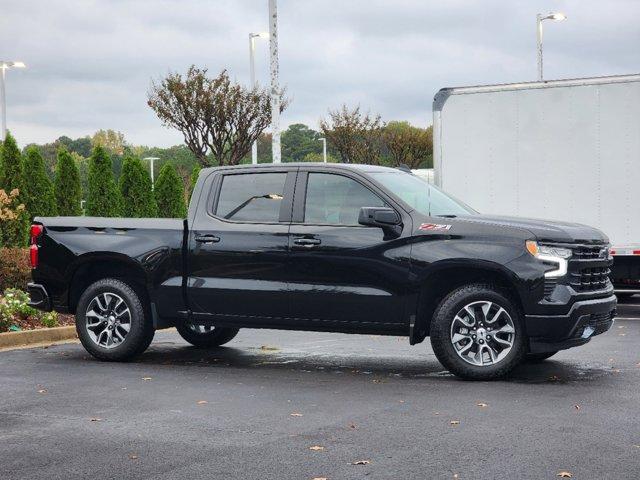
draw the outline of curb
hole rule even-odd
[[[18,331],[20,332],[12,332],[0,333],[0,349],[4,349],[14,347],[19,347],[34,344],[44,344],[77,339],[76,329],[75,326],[65,326],[45,329]]]

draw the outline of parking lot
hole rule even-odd
[[[410,348],[405,338],[314,333],[245,330],[226,347],[204,352],[188,346],[174,331],[158,332],[151,348],[138,361],[129,364],[99,363],[76,344],[0,352],[0,450],[3,479],[136,478],[332,479],[483,478],[552,479],[567,471],[574,479],[637,478],[640,471],[640,353],[640,298],[620,306],[621,317],[611,330],[584,347],[563,352],[539,365],[522,365],[506,380],[494,382],[464,382],[443,371],[427,343]]]

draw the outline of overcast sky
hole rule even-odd
[[[417,0],[279,0],[280,78],[293,102],[281,119],[284,126],[301,121],[315,128],[328,109],[347,103],[381,114],[384,120],[408,120],[419,126],[430,125],[432,97],[440,87],[528,81],[536,77],[535,14],[562,10],[569,18],[564,23],[545,22],[545,77],[549,79],[640,73],[640,2],[636,0],[503,1]],[[104,127],[122,131],[129,143],[166,146],[183,142],[179,133],[163,127],[145,103],[150,81],[172,70],[184,72],[190,64],[207,67],[214,75],[225,67],[239,82],[248,82],[248,32],[268,30],[267,0],[20,0],[3,1],[0,17],[0,59],[24,61],[29,68],[7,72],[8,125],[21,144],[50,142],[61,135],[84,136]],[[256,67],[259,81],[268,82],[268,42],[258,41]]]

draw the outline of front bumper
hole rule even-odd
[[[614,294],[603,298],[583,300],[575,302],[568,313],[563,315],[525,315],[526,328],[529,339],[531,353],[537,353],[550,352],[569,348],[587,343],[593,336],[603,333],[609,330],[613,324],[616,312],[617,301]]]
[[[44,286],[40,284],[34,283],[28,283],[28,291],[30,299],[29,304],[30,307],[45,311],[52,311],[52,306],[50,298]]]

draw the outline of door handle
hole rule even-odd
[[[308,248],[321,244],[321,240],[316,238],[298,238],[294,240],[294,244]]]
[[[220,241],[220,237],[213,235],[198,235],[195,237],[195,241],[199,243],[209,244],[216,243]]]

